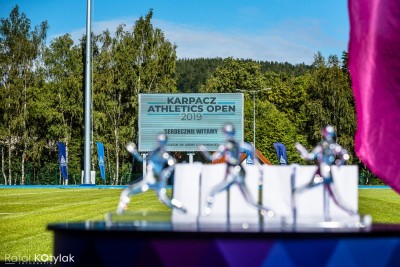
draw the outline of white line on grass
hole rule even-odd
[[[85,201],[76,202],[70,203],[64,203],[60,205],[56,206],[51,206],[39,209],[40,210],[32,210],[24,212],[17,213],[11,214],[14,215],[8,218],[15,218],[23,216],[30,216],[39,214],[43,213],[44,214],[48,214],[51,212],[56,212],[64,209],[68,210],[74,207],[80,206],[91,205],[95,205],[102,204],[105,198],[101,198],[103,199],[96,199]],[[117,199],[116,201],[116,206],[117,204]],[[109,198],[111,197],[106,197]]]
[[[43,192],[27,193],[23,193],[5,194],[1,194],[1,190],[0,192],[0,195],[1,197],[6,196],[19,196],[28,195],[32,195],[41,194],[39,195],[46,194],[52,194],[56,193],[54,191],[48,192]],[[57,193],[65,193],[69,192],[78,191],[82,192],[83,191],[88,191],[93,189],[78,189],[74,190],[72,189],[68,189],[68,191],[64,190],[57,191]],[[37,190],[36,188],[35,190]]]

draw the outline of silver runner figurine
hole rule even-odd
[[[326,222],[331,220],[329,209],[329,198],[331,198],[337,206],[352,216],[358,215],[358,213],[347,206],[336,191],[334,185],[334,181],[332,175],[332,166],[335,165],[339,166],[344,164],[349,158],[348,151],[335,142],[336,134],[333,126],[329,125],[322,129],[322,134],[323,140],[315,147],[310,154],[301,144],[297,143],[294,145],[299,152],[302,158],[308,160],[318,160],[318,168],[315,174],[309,183],[301,187],[293,189],[292,194],[294,200],[296,195],[316,186],[323,186],[324,194],[324,218]]]
[[[245,181],[245,175],[246,177],[245,169],[240,164],[240,156],[242,152],[253,152],[253,147],[246,143],[238,142],[234,139],[235,133],[235,127],[229,123],[223,126],[222,130],[226,138],[226,142],[220,146],[212,155],[208,152],[205,146],[200,146],[199,149],[209,161],[213,161],[225,157],[227,167],[224,181],[214,187],[211,191],[206,199],[206,205],[203,215],[207,216],[211,213],[211,209],[214,202],[215,195],[221,192],[229,189],[232,185],[236,184],[239,188],[243,196],[248,203],[258,209],[263,216],[273,217],[275,212],[259,204],[253,199],[246,186]]]
[[[167,194],[166,184],[173,171],[176,160],[166,151],[167,137],[163,132],[157,136],[158,147],[149,154],[145,177],[140,181],[124,189],[120,197],[120,201],[117,208],[117,214],[122,214],[130,201],[130,196],[145,192],[150,189],[154,190],[158,197],[158,199],[170,208],[176,208],[186,213],[186,210],[181,202],[175,199],[170,200]],[[140,162],[143,162],[143,158],[138,152],[134,143],[127,143],[126,149],[132,154],[134,158]]]

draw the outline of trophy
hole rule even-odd
[[[199,149],[208,160],[213,161],[225,157],[227,165],[224,181],[218,184],[213,188],[211,190],[206,199],[206,205],[203,215],[208,216],[211,212],[215,195],[230,188],[234,184],[238,186],[243,196],[248,203],[253,206],[259,211],[262,216],[274,217],[274,212],[268,208],[259,204],[253,199],[248,190],[245,183],[245,179],[246,173],[244,168],[240,164],[240,154],[243,152],[249,152],[253,151],[253,147],[246,143],[235,141],[235,129],[233,125],[228,123],[223,126],[222,130],[226,138],[225,143],[220,145],[218,149],[212,155],[208,152],[205,146],[200,146]]]
[[[348,207],[335,189],[334,182],[332,175],[332,165],[341,166],[349,159],[349,155],[346,149],[335,142],[336,133],[333,126],[327,126],[322,129],[322,134],[323,140],[309,153],[301,144],[297,143],[294,145],[299,152],[302,158],[306,160],[317,160],[318,164],[318,167],[316,172],[309,183],[305,185],[292,190],[292,196],[294,200],[294,214],[296,214],[296,195],[317,186],[323,186],[324,197],[323,200],[323,207],[324,219],[326,222],[331,221],[331,218],[329,210],[329,199],[332,199],[337,206],[351,216],[358,216],[358,212]]]
[[[176,161],[166,150],[167,138],[166,134],[160,133],[157,137],[157,142],[158,146],[149,154],[147,161],[146,174],[141,181],[131,185],[122,191],[120,198],[120,201],[117,208],[117,214],[122,214],[127,208],[127,206],[130,201],[130,196],[142,193],[147,191],[150,189],[154,190],[159,200],[167,206],[171,208],[176,208],[183,212],[186,212],[186,210],[181,202],[176,199],[169,199],[166,188],[167,182],[173,172]],[[134,143],[128,143],[126,148],[138,162],[143,162],[143,158],[138,152]]]

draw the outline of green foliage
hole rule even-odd
[[[81,126],[83,119],[83,75],[82,52],[82,48],[74,44],[69,34],[66,34],[53,40],[48,49],[47,48],[44,55],[45,69],[45,74],[48,81],[43,88],[45,99],[43,99],[41,112],[36,114],[42,117],[32,119],[37,122],[46,123],[49,127],[41,130],[38,124],[38,131],[47,131],[47,133],[39,133],[47,135],[45,146],[52,152],[53,159],[57,157],[57,141],[64,142],[66,145],[68,156],[68,167],[71,175],[79,173],[81,168],[81,146],[83,131]],[[38,92],[38,97],[43,97],[42,92]]]
[[[111,37],[108,30],[96,37],[98,54],[95,58],[94,87],[94,136],[95,140],[103,142],[105,146],[108,162],[113,161],[113,166],[109,165],[109,169],[113,169],[113,183],[118,184],[121,168],[126,168],[126,155],[123,148],[128,141],[135,140],[138,127],[138,94],[143,93],[167,93],[176,91],[175,71],[176,53],[176,46],[166,40],[162,31],[152,26],[151,21],[153,13],[151,9],[145,18],[141,17],[136,21],[132,30],[125,30],[124,24],[117,27],[115,37]]]
[[[253,142],[253,97],[257,98],[256,103],[256,148],[269,158],[273,163],[278,164],[275,149],[272,143],[277,142],[286,144],[288,153],[288,160],[291,162],[302,162],[294,147],[294,142],[300,142],[304,143],[307,140],[301,134],[297,132],[296,125],[289,118],[299,112],[294,110],[305,101],[305,93],[304,86],[302,87],[300,78],[292,78],[292,83],[297,85],[296,89],[292,90],[289,84],[284,84],[278,74],[263,75],[261,72],[261,67],[258,63],[251,61],[236,60],[228,58],[216,70],[201,89],[203,92],[238,92],[237,89],[250,92],[250,94],[245,94],[245,141]],[[269,84],[276,85],[271,91],[259,90],[267,87],[267,80]],[[269,99],[276,100],[277,105],[272,104]],[[284,110],[277,110],[280,103]],[[256,91],[256,95],[251,91]]]
[[[263,73],[268,72],[273,72],[279,74],[293,75],[294,77],[302,76],[308,73],[313,67],[309,65],[307,65],[303,63],[294,65],[290,63],[286,62],[281,63],[283,62],[261,61],[257,61],[261,66],[261,70]]]
[[[228,93],[237,92],[237,89],[246,90],[258,90],[266,87],[266,82],[261,72],[261,66],[255,62],[249,61],[247,62],[230,58],[226,58],[222,65],[218,67],[208,80],[206,81],[205,85],[200,88],[200,92],[215,93]]]
[[[297,77],[285,74],[279,74],[271,72],[267,72],[265,75],[266,80],[270,82],[272,90],[268,91],[265,98],[275,105],[277,109],[284,113],[287,117],[297,128],[299,132],[305,132],[303,127],[306,120],[306,114],[300,111],[304,105],[308,100],[307,89],[310,83],[311,77],[308,73],[303,76],[299,76]]]
[[[40,58],[48,27],[47,22],[43,22],[32,31],[30,21],[24,13],[20,13],[18,5],[11,10],[9,18],[1,18],[0,29],[0,85],[1,89],[0,96],[0,113],[2,116],[0,123],[0,144],[7,148],[8,152],[8,183],[12,183],[13,176],[11,162],[18,160],[22,162],[20,166],[20,183],[25,184],[25,163],[29,147],[35,142],[31,137],[28,129],[29,123],[28,89],[37,83],[38,77],[37,73],[40,68],[36,61]],[[3,176],[5,179],[5,174],[3,169]]]
[[[176,63],[177,65],[176,70],[177,88],[179,92],[186,93],[195,93],[199,92],[200,88],[205,84],[207,79],[212,75],[216,68],[222,65],[226,62],[226,59],[218,58],[199,58],[197,59],[178,59]],[[307,73],[312,69],[312,66],[306,65],[304,63],[295,65],[285,62],[284,63],[268,61],[256,61],[248,59],[246,60],[241,59],[237,62],[251,62],[261,66],[261,73],[271,72],[279,74],[292,75],[296,77],[305,75]]]
[[[334,57],[329,60],[331,66],[327,67],[317,62],[313,63],[318,66],[311,74],[311,82],[307,90],[308,99],[304,104],[302,108],[306,119],[304,131],[309,133],[307,137],[309,143],[314,144],[318,142],[321,138],[320,130],[327,125],[332,125],[336,128],[337,134],[337,142],[350,151],[352,155],[355,155],[353,147],[354,145],[354,136],[356,128],[356,119],[354,103],[354,99],[348,75],[334,62],[338,61]],[[325,61],[320,59],[320,61]]]
[[[177,60],[176,65],[177,90],[182,93],[198,93],[202,85],[204,85],[208,77],[210,77],[217,67],[223,64],[224,60],[220,58],[213,58],[209,59],[201,58],[199,59],[181,59]]]
[[[12,11],[9,18],[1,20],[0,31],[1,69],[0,114],[4,117],[0,122],[0,145],[2,149],[2,170],[5,184],[25,183],[25,172],[29,170],[30,182],[54,183],[57,179],[57,175],[51,174],[57,158],[57,141],[65,142],[67,150],[69,175],[79,181],[82,168],[83,150],[83,109],[85,42],[85,35],[77,45],[68,34],[53,39],[46,48],[44,41],[47,28],[46,21],[31,31],[29,19],[16,6]],[[151,9],[145,17],[140,17],[128,31],[123,24],[117,27],[115,36],[111,36],[108,30],[99,35],[92,35],[93,67],[93,139],[92,151],[95,152],[95,142],[100,141],[105,144],[107,161],[107,173],[113,183],[118,184],[121,173],[129,172],[128,156],[124,149],[126,143],[137,138],[138,93],[163,93],[176,91],[175,69],[176,65],[176,46],[171,44],[160,29],[153,27],[151,20],[154,13]],[[97,165],[96,157],[92,157],[92,168]],[[46,173],[42,178],[40,173]]]
[[[263,101],[256,101],[256,148],[262,152],[272,163],[278,165],[279,163],[274,146],[272,145],[276,142],[282,143],[286,146],[289,163],[299,162],[303,162],[295,148],[293,143],[298,142],[304,143],[305,139],[303,135],[298,134],[294,125],[286,116],[285,114],[281,112],[272,104],[268,100]],[[245,106],[245,129],[253,129],[252,125],[253,107],[252,101],[246,101]],[[244,139],[253,142],[253,135],[249,135],[250,131],[248,131]]]

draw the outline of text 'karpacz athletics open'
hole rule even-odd
[[[216,102],[216,97],[167,97],[167,104],[161,104],[153,105],[149,106],[147,112],[151,113],[152,112],[157,112],[155,113],[162,112],[235,112],[235,105],[220,104]]]

